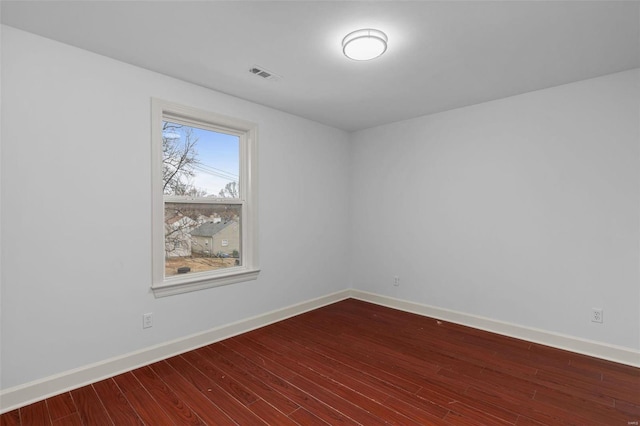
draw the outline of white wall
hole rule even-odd
[[[1,385],[4,389],[321,296],[346,288],[348,219],[347,214],[348,134],[319,124],[125,64],[8,27],[2,27],[2,157],[1,170],[2,228]],[[260,241],[261,272],[259,280],[157,299],[151,294],[150,103],[151,96],[255,122],[259,125]],[[142,330],[142,313],[154,312],[154,327]]]
[[[632,349],[640,349],[639,210],[640,70],[634,70],[357,132],[352,136],[351,207],[351,280],[354,288],[436,307]],[[604,308],[604,324],[590,322],[591,307]],[[394,275],[400,276],[400,287],[392,286]]]
[[[639,71],[635,70],[359,132],[352,135],[287,114],[102,57],[4,26],[2,30],[1,191],[1,308],[0,389],[6,389],[347,288],[349,281],[358,289],[558,333],[636,349],[640,348],[639,237]],[[150,101],[152,96],[256,122],[259,126],[261,274],[259,280],[159,299],[151,295],[150,162]],[[589,322],[590,307],[604,307],[605,324]],[[143,331],[141,326],[143,312],[154,312],[154,327]],[[401,285],[393,288],[393,275],[400,275]]]

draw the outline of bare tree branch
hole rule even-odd
[[[239,195],[238,186],[237,182],[234,181],[232,182],[227,183],[224,189],[220,190],[219,195],[219,197],[224,198],[239,198]]]
[[[206,191],[197,188],[192,184],[192,179],[195,175],[194,171],[194,167],[200,165],[196,148],[198,138],[194,136],[191,128],[168,122],[163,122],[163,135],[162,139],[163,145],[163,193],[166,195],[179,195],[202,196],[206,196]],[[184,134],[184,140],[179,136]]]

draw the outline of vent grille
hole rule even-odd
[[[281,78],[272,72],[267,70],[262,67],[255,65],[248,69],[250,73],[262,78],[269,80],[277,81]]]

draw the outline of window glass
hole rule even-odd
[[[165,276],[209,271],[241,265],[241,205],[225,204],[183,203],[165,202]]]
[[[201,197],[239,198],[239,150],[240,144],[238,136],[212,131],[163,120],[162,125],[163,163],[163,193],[167,195]]]

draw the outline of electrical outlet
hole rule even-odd
[[[144,314],[143,315],[143,329],[149,328],[152,327],[153,323],[152,313],[146,313]]]
[[[400,280],[399,276],[394,276],[394,280],[393,285],[395,286],[399,286],[400,284]]]
[[[593,308],[592,311],[591,320],[592,322],[603,323],[603,309],[599,308]]]

